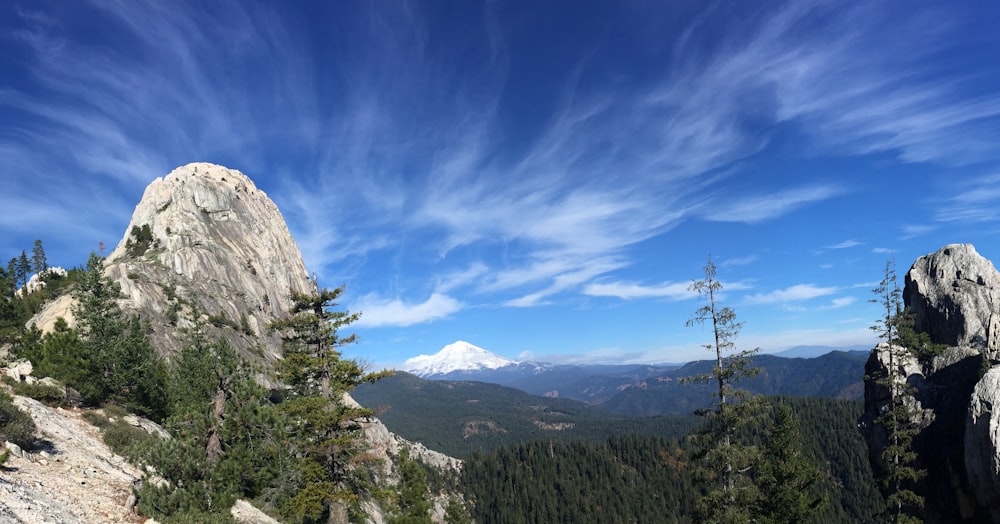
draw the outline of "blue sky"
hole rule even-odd
[[[712,254],[726,288],[723,299],[746,324],[739,346],[773,351],[800,344],[847,345],[874,341],[868,327],[879,313],[867,300],[890,256],[904,273],[915,258],[953,242],[972,242],[985,257],[1000,260],[1000,8],[988,1],[950,2],[494,2],[183,2],[82,0],[78,2],[4,2],[0,9],[0,253],[8,259],[42,238],[51,262],[78,266],[99,243],[117,244],[147,183],[182,164],[206,160],[242,170],[277,202],[310,267],[327,287],[347,284],[345,307],[364,313],[356,329],[362,341],[346,353],[379,365],[392,364],[462,339],[509,357],[574,362],[675,362],[704,357],[708,331],[683,325],[701,303],[686,289]]]

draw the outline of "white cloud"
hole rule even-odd
[[[462,304],[450,296],[434,293],[425,301],[421,303],[407,303],[400,299],[388,299],[372,295],[363,296],[353,307],[351,311],[360,311],[362,315],[358,321],[353,324],[359,327],[375,327],[396,326],[403,327],[427,322],[446,317],[462,309]]]
[[[745,266],[751,264],[759,259],[759,256],[755,254],[742,257],[723,259],[718,263],[718,267],[723,268],[728,267]]]
[[[787,288],[761,294],[748,295],[743,299],[746,303],[755,305],[776,304],[809,300],[815,298],[832,294],[838,291],[836,287],[822,287],[809,284],[799,284]]]
[[[904,225],[901,229],[902,231],[901,240],[907,240],[926,234],[935,230],[936,226],[924,225]]]
[[[829,304],[828,309],[837,309],[848,306],[856,302],[856,297],[839,297],[832,300],[830,306]]]
[[[935,214],[935,219],[940,222],[990,222],[1000,220],[1000,175],[992,175],[974,178],[958,184],[956,193],[939,204]]]
[[[706,204],[701,212],[705,219],[714,221],[756,223],[777,218],[806,205],[828,199],[841,194],[841,190],[832,186],[818,186],[784,190],[768,194],[760,194],[744,197],[727,202],[712,201]]]
[[[862,243],[854,239],[850,239],[827,247],[826,249],[844,249],[858,246],[862,244]]]
[[[594,296],[615,297],[623,299],[646,298],[668,298],[674,300],[679,300],[697,297],[697,293],[690,290],[691,282],[682,283],[666,282],[657,285],[645,286],[631,282],[608,282],[606,283],[593,283],[586,286],[582,292],[587,295]]]

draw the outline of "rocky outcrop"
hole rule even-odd
[[[242,173],[213,164],[197,163],[183,166],[152,182],[136,207],[123,239],[105,261],[105,274],[120,285],[123,297],[119,302],[125,313],[137,313],[150,326],[153,345],[168,357],[183,345],[183,329],[200,323],[210,340],[222,336],[251,360],[273,360],[281,357],[281,341],[267,330],[269,322],[286,315],[291,306],[291,292],[307,293],[316,292],[316,283],[310,279],[299,250],[275,204]],[[383,486],[398,484],[398,469],[393,460],[405,446],[412,457],[445,471],[458,472],[461,462],[394,435],[376,418],[363,423],[373,456],[382,460],[382,470],[375,472]],[[50,330],[59,316],[72,323],[73,298],[65,296],[51,303],[30,321],[44,330]],[[385,517],[376,500],[363,503],[371,523],[381,524]],[[248,522],[266,521],[251,509],[242,505],[234,509],[234,516]],[[447,497],[435,498],[436,521],[442,521]],[[149,432],[159,432],[136,421]]]
[[[268,323],[287,312],[291,305],[290,292],[313,292],[316,286],[309,276],[299,250],[274,202],[243,173],[214,164],[194,163],[180,167],[149,185],[135,209],[124,236],[105,262],[106,274],[121,286],[123,310],[137,313],[151,325],[154,345],[168,355],[182,344],[179,329],[199,320],[206,323],[210,337],[224,336],[247,356],[275,358],[280,354],[280,342],[266,331]],[[45,330],[57,316],[70,317],[71,304],[65,300],[42,311],[33,321]]]
[[[1000,522],[1000,410],[1000,367],[998,363],[997,308],[1000,289],[1000,275],[991,262],[980,256],[970,244],[953,244],[918,259],[906,274],[903,295],[905,307],[914,314],[915,331],[928,334],[933,342],[950,346],[940,354],[922,363],[906,351],[894,352],[893,366],[889,367],[888,346],[883,343],[873,350],[866,366],[866,376],[879,376],[884,373],[911,386],[912,395],[909,399],[914,425],[919,431],[913,441],[919,465],[928,473],[919,489],[925,497],[925,521],[935,523],[970,522]],[[888,388],[868,380],[865,395],[865,414],[859,422],[868,443],[871,463],[877,474],[884,471],[881,454],[887,443],[885,430],[877,422],[888,401]]]
[[[950,346],[971,347],[987,352],[991,359],[997,360],[1000,347],[1000,316],[997,307],[1000,303],[1000,276],[990,261],[979,255],[971,244],[950,244],[935,253],[919,257],[906,275],[903,298],[905,303],[914,315],[915,331],[928,333],[934,341]]]
[[[14,397],[14,404],[29,413],[37,426],[42,443],[39,449],[12,455],[4,466],[5,471],[0,479],[0,521],[14,523],[117,523],[143,521],[128,508],[127,500],[131,493],[133,482],[141,478],[142,473],[123,458],[112,452],[100,439],[99,430],[82,419],[80,411],[49,408],[37,401],[26,397]]]

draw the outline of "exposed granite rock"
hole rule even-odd
[[[965,462],[968,476],[978,505],[988,508],[990,519],[994,522],[1000,522],[1000,413],[993,412],[995,406],[1000,406],[1000,367],[993,367],[976,384],[971,397],[965,434]]]
[[[888,369],[884,343],[873,350],[866,367],[868,376],[889,369],[895,380],[901,380],[913,387],[912,400],[917,413],[914,423],[920,429],[912,443],[918,454],[918,466],[928,471],[920,489],[925,498],[925,521],[932,523],[976,522],[1000,522],[1000,421],[993,411],[1000,403],[1000,368],[989,369],[997,359],[1000,340],[997,335],[996,301],[1000,296],[1000,277],[992,263],[979,255],[970,244],[953,244],[918,259],[906,275],[903,297],[906,307],[915,314],[915,331],[928,333],[933,341],[951,346],[928,362],[918,362],[910,355],[897,359],[898,366]],[[884,470],[880,454],[886,445],[886,432],[875,421],[885,408],[888,398],[887,389],[869,381],[866,385],[865,413],[859,423],[868,443],[870,460],[876,473]]]
[[[247,358],[269,360],[281,357],[280,340],[267,332],[266,326],[291,308],[290,292],[316,292],[316,283],[310,279],[299,250],[275,204],[242,173],[213,164],[197,163],[183,166],[150,183],[135,210],[121,242],[105,261],[106,274],[121,286],[123,297],[119,303],[126,313],[137,313],[151,326],[153,345],[168,357],[183,344],[180,330],[198,320],[205,323],[208,338],[224,337]],[[379,478],[391,487],[399,481],[398,469],[393,460],[405,446],[411,457],[443,470],[458,472],[462,462],[393,435],[377,418],[362,423],[374,456],[383,460]],[[29,322],[49,331],[60,316],[72,324],[73,298],[65,296],[49,304]],[[376,500],[362,502],[370,523],[381,524],[386,519]],[[442,495],[434,498],[435,521],[442,521],[448,497]],[[249,507],[234,508],[234,516],[252,513]],[[141,426],[158,435],[163,428]],[[5,508],[0,503],[0,518]]]
[[[950,244],[934,253],[919,257],[905,276],[904,301],[913,313],[916,332],[927,332],[933,341],[951,346],[974,347],[985,352],[993,360],[1000,360],[1000,318],[996,309],[1000,302],[1000,276],[990,261],[979,255],[971,244]]]
[[[120,301],[124,310],[137,313],[151,325],[154,345],[168,356],[182,344],[177,328],[189,326],[196,315],[207,322],[209,338],[223,335],[247,356],[274,358],[280,356],[280,341],[266,332],[267,323],[287,312],[291,305],[290,292],[315,292],[316,286],[309,276],[299,250],[274,202],[241,172],[209,163],[194,163],[177,168],[165,177],[156,179],[148,186],[134,212],[123,238],[105,261],[106,274],[120,285],[124,298]],[[71,300],[65,299],[47,307],[33,320],[41,329],[50,329],[58,315],[70,320]]]

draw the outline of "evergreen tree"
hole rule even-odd
[[[89,357],[84,346],[77,329],[71,328],[63,318],[57,318],[52,331],[46,332],[42,338],[40,354],[37,359],[27,358],[37,365],[36,375],[41,376],[50,376],[76,389],[89,380],[88,374],[92,369],[89,362]]]
[[[904,315],[894,261],[890,260],[886,264],[883,278],[873,292],[877,297],[869,301],[879,305],[882,310],[881,316],[871,328],[885,344],[888,360],[886,373],[865,380],[873,380],[888,391],[888,401],[883,413],[877,420],[888,434],[888,444],[881,454],[886,470],[881,482],[886,504],[884,516],[887,522],[906,524],[919,523],[925,499],[914,491],[919,480],[925,475],[925,471],[916,466],[917,455],[913,448],[912,441],[918,430],[914,423],[912,388],[906,384],[906,377],[899,377],[899,363],[910,351],[900,344],[900,324]]]
[[[291,464],[285,429],[290,423],[268,399],[270,393],[255,381],[256,370],[239,357],[224,338],[210,344],[196,327],[172,363],[170,369],[171,415],[165,423],[173,438],[158,442],[147,454],[146,459],[168,483],[145,482],[138,491],[139,505],[143,512],[168,521],[197,522],[229,522],[228,511],[237,498],[258,499],[279,479],[281,472]]]
[[[27,283],[30,278],[32,271],[32,267],[29,259],[27,256],[26,251],[22,250],[20,257],[16,259],[15,267],[15,280],[18,288],[23,288]]]
[[[765,440],[757,480],[760,491],[758,514],[760,522],[776,524],[796,524],[808,521],[822,509],[826,502],[824,495],[818,493],[821,475],[814,462],[803,453],[799,422],[788,405],[779,402],[774,408],[773,423]]]
[[[713,341],[703,346],[714,353],[716,363],[711,374],[699,376],[694,380],[711,381],[717,385],[714,410],[707,412],[705,429],[694,437],[701,447],[702,464],[696,477],[706,486],[707,493],[698,503],[696,517],[703,522],[750,522],[753,517],[752,512],[758,502],[759,492],[754,480],[754,469],[759,460],[760,450],[740,435],[759,418],[763,405],[758,397],[751,397],[748,392],[735,386],[738,381],[755,377],[761,370],[753,366],[751,358],[759,349],[735,351],[735,340],[742,327],[733,310],[720,304],[717,296],[723,287],[716,275],[716,267],[710,256],[704,268],[705,278],[694,282],[690,288],[709,301],[686,322],[688,326],[711,323]]]
[[[166,414],[166,400],[165,389],[166,369],[164,363],[150,343],[145,328],[137,316],[127,318],[119,309],[116,300],[120,296],[119,286],[103,275],[103,259],[92,252],[75,294],[77,304],[74,309],[87,358],[80,366],[87,366],[89,379],[78,388],[87,403],[94,404],[109,401],[120,403],[142,415],[161,421]]]
[[[273,322],[270,328],[279,332],[283,339],[283,358],[276,366],[279,379],[287,385],[289,398],[281,404],[283,412],[294,421],[292,440],[298,462],[284,483],[287,490],[282,496],[281,511],[288,518],[303,522],[317,522],[327,519],[331,513],[341,514],[359,501],[359,496],[371,488],[364,468],[366,457],[361,439],[359,420],[374,415],[371,410],[344,401],[344,395],[363,382],[373,382],[391,373],[368,373],[354,360],[342,359],[339,348],[356,340],[355,335],[341,336],[339,331],[358,318],[359,314],[332,310],[336,305],[335,301],[343,291],[343,287],[332,290],[323,289],[316,294],[292,293],[293,305],[288,318]]]
[[[39,240],[35,240],[32,253],[32,265],[36,273],[40,273],[48,269],[48,266],[45,252],[40,239]]]
[[[398,513],[388,519],[388,524],[433,524],[430,515],[431,505],[428,499],[429,491],[426,472],[419,463],[409,458],[408,452],[404,447],[399,455],[400,473],[400,480],[398,488]]]

